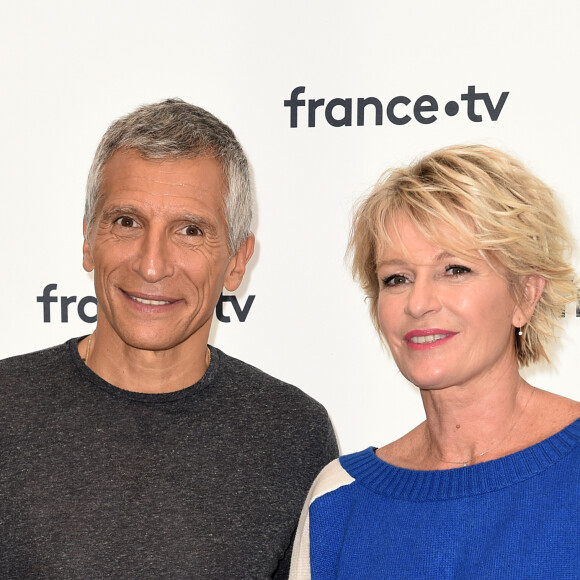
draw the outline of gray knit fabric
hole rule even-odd
[[[76,338],[60,346],[0,362],[0,578],[85,579],[204,579],[227,580],[286,578],[291,541],[308,488],[319,470],[338,454],[330,421],[323,407],[302,392],[212,347],[211,365],[197,384],[178,392],[154,395],[125,391],[108,384],[88,369],[78,356]]]

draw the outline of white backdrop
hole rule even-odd
[[[242,308],[255,295],[244,323],[238,320],[231,302],[222,309],[231,322],[215,322],[211,340],[218,347],[296,385],[324,403],[332,417],[344,452],[385,443],[412,428],[423,417],[419,396],[400,375],[373,332],[361,291],[353,283],[344,259],[351,207],[387,167],[404,163],[435,148],[454,143],[482,142],[513,152],[560,193],[576,236],[580,217],[580,201],[577,184],[579,118],[577,109],[580,6],[573,0],[555,2],[494,0],[486,2],[413,0],[272,2],[267,0],[203,2],[197,0],[123,1],[36,0],[24,3],[4,2],[0,8],[1,110],[0,172],[2,252],[0,258],[2,281],[0,357],[24,353],[91,332],[93,325],[80,319],[78,303],[93,292],[91,279],[81,268],[81,229],[85,179],[98,141],[110,122],[140,105],[176,95],[211,111],[232,127],[248,153],[255,174],[258,207],[255,228],[258,244],[247,278],[235,295]],[[561,347],[553,354],[553,365],[525,371],[533,384],[576,398],[580,397],[577,360],[580,349],[580,318],[573,307],[566,313]],[[393,108],[395,117],[410,116],[406,124],[395,124],[385,115],[379,126],[370,107],[362,124],[357,124],[356,100],[375,96],[385,110],[395,97],[408,97]],[[300,85],[306,88],[300,99],[325,99],[309,127],[307,106],[297,108],[297,127],[291,127],[291,109],[283,104]],[[57,284],[48,323],[38,298],[48,284]],[[353,124],[340,126],[346,107],[333,99],[353,99]],[[444,109],[449,101],[457,102],[459,112],[451,117]],[[86,319],[95,315],[90,301],[79,310]],[[63,297],[69,297],[68,322],[63,321]],[[508,92],[503,107],[498,106],[502,93]],[[464,97],[470,88],[479,98]]]

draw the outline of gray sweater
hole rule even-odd
[[[319,470],[337,455],[337,445],[329,419],[323,407],[299,390],[211,347],[211,365],[198,383],[178,392],[152,395],[121,390],[99,378],[82,362],[77,351],[77,338],[59,346],[0,362],[0,578],[87,579],[180,579],[191,578],[223,580],[286,578],[292,538],[308,488]]]

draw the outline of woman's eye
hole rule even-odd
[[[123,227],[129,228],[136,227],[136,223],[134,219],[127,216],[122,216],[113,222]]]
[[[450,265],[446,267],[446,272],[452,276],[457,276],[471,272],[471,269],[465,266],[457,265]]]
[[[383,284],[386,286],[396,286],[402,284],[408,283],[408,279],[404,276],[399,274],[395,274],[388,277],[383,280]]]

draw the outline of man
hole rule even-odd
[[[246,157],[231,130],[208,112],[176,99],[143,107],[112,124],[99,145],[89,174],[84,225],[83,266],[93,272],[98,305],[96,331],[88,337],[0,363],[0,578],[169,579],[195,578],[223,580],[286,578],[293,535],[307,489],[321,467],[337,455],[336,443],[326,411],[301,391],[207,345],[213,312],[223,287],[232,292],[239,286],[254,248],[254,237],[250,231],[252,191]]]

